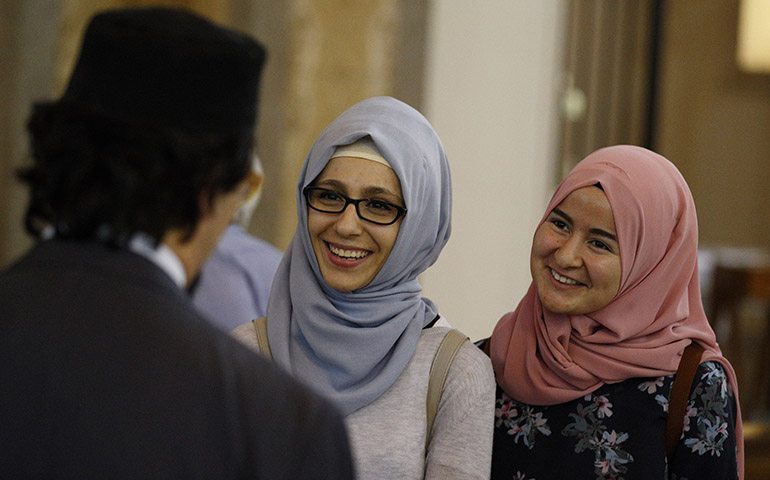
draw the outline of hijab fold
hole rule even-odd
[[[434,263],[450,235],[451,209],[451,182],[448,162],[439,138],[427,120],[413,108],[391,97],[375,97],[360,102],[345,111],[322,132],[309,151],[299,177],[296,191],[298,226],[277,271],[268,304],[268,331],[273,357],[278,364],[333,401],[346,415],[374,401],[395,382],[414,353],[423,327],[433,320],[438,312],[435,304],[422,296],[417,276]],[[322,277],[307,229],[307,204],[301,191],[319,175],[328,162],[337,146],[348,145],[368,135],[399,178],[408,213],[401,222],[397,239],[387,260],[370,284],[353,292],[340,292],[328,286]]]
[[[716,361],[723,365],[737,399],[737,383],[734,369],[722,355],[702,306],[697,263],[698,231],[695,205],[685,180],[673,164],[658,154],[636,146],[615,146],[601,149],[589,155],[576,166],[557,188],[538,227],[547,219],[549,213],[571,193],[580,188],[600,184],[611,206],[620,247],[621,279],[618,293],[609,304],[596,311],[583,315],[556,314],[543,308],[533,283],[516,309],[500,319],[490,339],[490,354],[498,383],[512,398],[532,405],[553,405],[577,399],[608,383],[616,383],[632,378],[655,377],[676,373],[684,348],[694,341],[705,349],[702,361]],[[743,459],[742,429],[739,410],[736,424],[741,472]]]

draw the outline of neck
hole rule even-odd
[[[200,255],[200,247],[196,245],[194,237],[183,242],[184,233],[178,230],[171,230],[164,235],[162,241],[179,259],[184,269],[186,276],[186,283],[185,288],[189,288],[193,280],[197,275],[202,267],[205,258]]]

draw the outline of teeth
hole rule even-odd
[[[369,253],[368,251],[358,250],[346,250],[337,248],[331,245],[329,245],[330,250],[336,255],[340,257],[352,259],[362,258],[368,255]]]
[[[579,282],[576,281],[567,277],[562,276],[553,270],[550,270],[552,275],[558,282],[571,285],[577,285]]]

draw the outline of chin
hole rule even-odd
[[[327,275],[323,275],[323,271],[322,273],[324,280],[328,286],[340,292],[347,293],[351,292],[366,285],[360,285],[357,283],[353,283],[345,279],[341,279],[331,278]]]

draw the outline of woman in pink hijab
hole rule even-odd
[[[581,161],[558,187],[534,235],[530,264],[533,282],[516,310],[501,317],[487,345],[498,381],[492,478],[519,479],[618,479],[622,478],[719,479],[743,478],[743,445],[735,371],[722,355],[701,303],[697,261],[698,232],[695,206],[687,184],[674,165],[660,155],[640,147],[616,146],[598,150]],[[684,415],[684,427],[669,464],[665,455],[664,435],[672,383],[684,349],[693,342],[705,349],[693,380]]]

